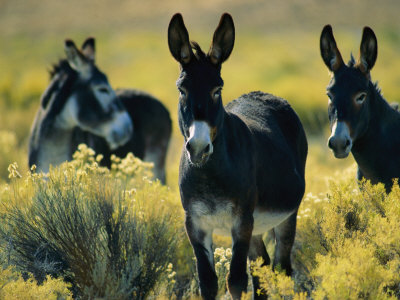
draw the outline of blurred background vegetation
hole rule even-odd
[[[298,0],[282,1],[277,0],[265,1],[226,1],[220,0],[210,1],[136,1],[119,0],[79,1],[38,1],[28,0],[21,1],[1,0],[0,8],[0,135],[3,140],[9,138],[12,150],[0,157],[0,172],[2,178],[7,175],[5,169],[11,161],[17,160],[23,169],[27,166],[27,141],[30,127],[42,93],[48,84],[48,71],[53,63],[64,57],[63,40],[72,37],[79,45],[89,35],[97,38],[97,64],[108,76],[113,87],[132,87],[148,91],[160,99],[169,108],[174,124],[174,131],[168,158],[168,183],[175,190],[177,181],[177,169],[182,139],[177,127],[177,94],[175,83],[180,69],[168,51],[166,30],[171,16],[177,11],[182,12],[191,37],[207,50],[221,14],[226,11],[233,15],[237,31],[235,47],[231,57],[223,66],[222,73],[225,83],[223,98],[226,103],[244,93],[254,90],[260,90],[272,93],[287,99],[298,113],[309,135],[312,157],[309,162],[319,175],[332,174],[332,169],[340,169],[352,163],[352,158],[342,161],[334,160],[325,146],[328,129],[325,89],[330,77],[319,55],[319,36],[323,26],[328,23],[333,25],[335,35],[343,56],[347,61],[351,51],[357,56],[363,26],[368,25],[374,29],[378,37],[379,51],[378,61],[372,72],[372,78],[379,81],[385,96],[389,102],[400,101],[400,23],[398,16],[400,2],[393,0],[378,1],[364,0],[348,1]],[[317,190],[322,177],[309,176],[309,188],[316,179]],[[325,184],[319,190],[327,189]]]
[[[223,12],[232,13],[236,28],[236,39],[234,51],[222,69],[222,76],[225,82],[223,97],[225,104],[250,90],[262,90],[287,99],[298,113],[307,131],[310,147],[306,170],[307,190],[307,199],[324,199],[330,191],[328,181],[343,177],[343,169],[354,179],[356,166],[352,157],[342,160],[334,159],[326,146],[326,140],[329,135],[325,89],[330,76],[319,55],[319,36],[324,25],[330,22],[344,59],[349,60],[351,51],[357,58],[363,25],[373,27],[378,39],[378,60],[372,72],[372,80],[378,80],[385,98],[390,102],[400,102],[400,2],[396,0],[377,1],[373,0],[334,1],[316,0],[261,1],[219,0],[170,1],[108,0],[87,1],[75,0],[64,1],[0,0],[0,183],[9,181],[7,167],[12,162],[17,161],[22,175],[27,169],[27,146],[30,127],[42,93],[48,84],[51,65],[64,57],[63,42],[66,38],[72,38],[79,45],[89,36],[95,36],[97,44],[97,64],[107,75],[113,88],[124,87],[146,90],[161,100],[170,111],[174,126],[167,162],[167,180],[173,202],[179,205],[177,189],[178,167],[182,138],[177,125],[177,109],[178,93],[174,84],[180,71],[167,46],[167,26],[172,15],[177,12],[182,13],[191,38],[199,42],[204,50],[208,49],[214,31]],[[190,248],[185,248],[175,262],[178,266],[178,276],[189,273],[186,260],[182,261],[183,253],[191,253]],[[305,201],[300,211],[316,209]],[[303,235],[307,233],[305,227],[300,224]],[[221,239],[220,245],[229,245]]]

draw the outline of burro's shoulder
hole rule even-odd
[[[288,102],[284,99],[271,94],[259,91],[255,91],[243,95],[226,105],[226,110],[231,113],[238,115],[245,119],[263,123],[270,123],[274,119],[281,119],[297,121],[298,117]]]

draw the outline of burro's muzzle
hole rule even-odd
[[[116,112],[111,121],[105,125],[105,130],[106,134],[105,138],[111,150],[114,150],[119,147],[127,143],[131,138],[133,134],[133,124],[129,115],[126,111],[124,112]]]
[[[189,137],[186,143],[186,149],[190,160],[193,164],[197,165],[201,165],[205,163],[213,152],[213,147],[211,139],[211,132],[210,127],[207,122],[203,121],[194,121],[189,128]]]
[[[350,136],[349,126],[343,121],[335,121],[332,127],[332,131],[331,135],[328,140],[328,147],[333,151],[335,158],[346,158],[349,154],[352,148],[352,140]]]

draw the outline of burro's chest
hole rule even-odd
[[[196,227],[206,232],[211,232],[222,235],[230,236],[232,231],[236,226],[240,226],[241,220],[241,209],[235,206],[231,201],[224,199],[217,202],[205,201],[193,201],[188,207],[187,213],[189,213]],[[252,213],[254,221],[253,228],[253,235],[256,235],[264,233],[277,226],[288,218],[294,211],[275,211],[261,210],[257,208]]]

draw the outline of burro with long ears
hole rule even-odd
[[[85,143],[98,153],[104,155],[103,165],[110,167],[110,155],[115,154],[123,158],[130,152],[144,160],[154,162],[155,176],[165,183],[165,159],[171,132],[171,122],[168,111],[158,100],[145,93],[136,90],[126,89],[114,91],[110,85],[105,74],[100,71],[95,63],[95,38],[88,38],[79,50],[72,40],[65,40],[65,51],[67,58],[60,61],[51,72],[51,81],[49,86],[43,94],[39,108],[32,126],[29,147],[29,166],[36,165],[38,171],[48,172],[50,165],[56,165],[72,159],[72,155],[80,143]]]
[[[222,103],[222,90],[221,65],[230,55],[234,45],[235,33],[234,24],[231,16],[225,12],[221,18],[208,53],[204,53],[196,42],[189,42],[189,36],[181,15],[177,14],[172,17],[168,30],[168,42],[171,53],[180,65],[180,75],[176,85],[180,93],[178,109],[179,126],[185,141],[182,152],[179,173],[179,185],[182,203],[185,213],[185,227],[197,260],[197,269],[200,281],[200,291],[203,299],[216,299],[218,284],[214,267],[212,233],[231,235],[233,243],[232,248],[233,253],[227,284],[229,292],[233,299],[239,299],[247,287],[247,257],[253,260],[261,256],[265,264],[269,264],[270,260],[262,239],[262,234],[273,229],[276,237],[276,246],[273,266],[280,264],[289,276],[292,272],[290,255],[295,236],[297,211],[304,193],[305,185],[304,172],[307,153],[307,140],[302,126],[297,115],[285,100],[263,92],[253,92],[241,96],[224,107]],[[259,288],[258,278],[253,277],[253,295],[256,300],[267,297],[256,292]]]
[[[133,132],[133,125],[130,117],[108,82],[107,77],[94,65],[94,38],[89,38],[84,43],[80,51],[72,40],[65,40],[65,51],[67,58],[62,67],[69,68],[69,72],[56,73],[50,85],[42,97],[40,106],[32,128],[29,149],[29,165],[35,164],[39,171],[47,172],[50,164],[57,165],[71,158],[72,153],[71,144],[74,129],[77,127],[101,137],[105,139],[111,149],[115,149],[129,140]]]
[[[375,64],[377,57],[377,39],[372,29],[364,26],[359,55],[357,62],[352,56],[347,66],[343,60],[334,38],[331,25],[326,25],[321,32],[320,45],[321,55],[325,64],[332,73],[332,77],[327,89],[327,94],[329,98],[328,113],[331,129],[331,134],[327,144],[337,158],[345,158],[352,153],[358,165],[358,179],[360,180],[364,177],[375,184],[379,182],[384,183],[388,192],[392,188],[393,178],[399,178],[400,174],[400,113],[385,101],[376,83],[371,82],[370,71]]]

